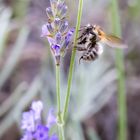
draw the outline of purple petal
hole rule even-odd
[[[47,127],[49,128],[54,124],[56,123],[56,117],[54,115],[54,110],[52,109],[50,109],[48,114],[47,121]]]
[[[55,10],[57,7],[57,0],[50,0],[51,7],[53,14],[54,17],[56,13]]]
[[[48,136],[49,130],[46,126],[40,125],[38,125],[35,133],[34,134],[34,138],[38,140],[49,140],[49,134]]]
[[[60,45],[56,45],[58,44],[54,45],[51,47],[51,49],[52,51],[55,56],[59,56],[60,54]]]
[[[49,8],[46,8],[46,11],[48,18],[52,20],[53,18],[53,13],[51,7],[47,7]]]
[[[57,44],[61,44],[61,41],[62,37],[60,32],[58,32],[55,37],[56,43]]]
[[[74,31],[74,29],[71,29],[71,31],[70,29],[65,37],[65,39],[63,43],[62,44],[60,51],[61,56],[64,56],[66,51],[66,49],[68,46],[72,38]]]
[[[33,137],[32,133],[28,132],[26,132],[22,138],[19,140],[32,140],[33,138]]]
[[[68,9],[67,5],[64,4],[62,8],[60,13],[60,17],[63,18],[66,16],[67,10]]]
[[[74,34],[74,29],[70,29],[72,30],[69,30],[65,38],[65,42],[66,43],[65,46],[66,44],[66,48],[69,44],[72,38],[73,32]]]
[[[68,21],[64,21],[61,26],[60,29],[61,34],[62,33],[66,32],[66,31],[68,28]]]
[[[48,41],[51,47],[52,46],[55,44],[56,44],[56,40],[54,38],[48,37],[47,36]]]
[[[49,35],[50,33],[49,32],[46,24],[45,23],[42,27],[42,30],[41,37],[45,37]]]
[[[60,13],[64,5],[64,2],[62,2],[58,4],[57,7],[57,12],[59,16],[60,14]]]
[[[62,21],[58,18],[55,18],[54,22],[54,26],[56,30],[59,30],[61,22]]]
[[[41,37],[47,37],[48,41],[51,47],[53,44],[56,44],[56,42],[54,38],[50,37],[49,38],[50,33],[48,29],[49,28],[50,29],[48,26],[48,22],[46,25],[45,23],[42,27],[42,32]]]
[[[52,34],[54,34],[54,30],[51,24],[49,23],[46,24],[46,25],[49,33]]]
[[[35,130],[35,124],[34,119],[34,115],[33,111],[28,111],[30,112],[24,112],[22,115],[21,127],[24,131],[25,130],[32,132]]]
[[[58,139],[57,135],[52,135],[50,138],[50,140],[58,140]]]
[[[34,112],[34,119],[36,120],[40,120],[41,118],[41,113],[43,109],[43,105],[41,101],[36,101],[32,102],[31,108]]]

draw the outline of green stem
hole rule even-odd
[[[65,140],[64,134],[64,130],[63,126],[58,126],[59,138],[61,140]]]
[[[63,123],[64,125],[61,113],[61,106],[60,102],[61,104],[60,100],[61,102],[60,93],[60,65],[56,65],[56,86],[57,100],[57,110],[58,114],[57,115],[58,123],[58,127],[60,140],[65,140],[64,134]]]
[[[61,113],[60,99],[60,66],[58,65],[56,65],[56,88],[57,100],[57,104],[58,118]]]
[[[67,112],[68,110],[68,106],[70,97],[70,93],[72,80],[73,72],[74,64],[75,60],[76,50],[77,49],[73,48],[72,53],[70,65],[68,78],[67,93],[65,100],[63,115],[63,118],[65,122]],[[79,0],[78,12],[77,19],[76,29],[75,34],[74,41],[74,45],[75,47],[77,43],[77,39],[78,37],[79,31],[81,20],[83,5],[83,0]]]
[[[60,129],[61,129],[61,132],[62,140],[65,140],[64,133],[64,127],[62,125]]]
[[[116,65],[118,77],[118,108],[119,118],[119,122],[118,126],[119,124],[118,140],[126,140],[127,138],[127,131],[126,114],[127,110],[126,105],[126,96],[125,81],[124,70],[125,72],[124,65],[123,52],[120,50],[116,50]],[[114,34],[115,32],[117,36],[121,36],[121,31],[120,22],[118,6],[117,0],[112,0],[112,18],[113,28]]]

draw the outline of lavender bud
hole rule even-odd
[[[56,56],[60,55],[60,51],[59,53],[60,49],[60,45],[56,44],[57,45],[53,45],[51,48],[55,56]]]
[[[60,63],[60,45],[53,45],[51,48],[52,52],[54,55],[56,63],[56,65],[59,65]]]
[[[63,6],[60,13],[60,17],[63,18],[67,15],[66,14],[68,7],[65,5],[63,5]]]
[[[53,14],[54,18],[56,15],[57,4],[57,0],[50,0],[51,7]]]
[[[51,24],[49,23],[46,24],[48,30],[50,34],[54,34],[54,30]]]
[[[61,21],[59,18],[55,18],[54,22],[54,26],[56,30],[57,31],[58,31],[60,27]]]
[[[46,8],[46,12],[49,19],[52,20],[53,20],[54,16],[53,18],[53,13],[51,9],[51,7],[47,7],[49,8]]]
[[[70,29],[65,37],[65,39],[63,43],[62,42],[62,46],[60,50],[60,53],[63,57],[65,55],[66,49],[68,46],[72,38],[74,31],[74,29],[71,29],[71,31]]]
[[[64,21],[61,26],[60,29],[61,34],[62,33],[66,32],[66,31],[68,28],[68,22],[66,21]]]
[[[57,13],[59,16],[64,5],[64,3],[59,3],[57,7]]]
[[[69,30],[65,38],[65,42],[66,48],[69,44],[71,39],[74,32],[74,29],[70,29],[72,30]]]
[[[55,37],[56,43],[57,44],[61,44],[61,41],[62,37],[60,32],[58,32]]]

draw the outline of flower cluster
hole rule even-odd
[[[73,32],[74,34],[74,29],[69,29],[69,25],[67,20],[66,19],[66,15],[68,7],[65,5],[64,1],[60,0],[50,0],[50,2],[51,6],[46,9],[46,11],[48,18],[48,22],[42,26],[42,32],[41,37],[45,37],[47,38],[51,48],[52,54],[54,55],[56,62],[57,65],[61,64],[60,63],[60,56],[62,56],[64,55],[67,48],[72,38]]]
[[[31,106],[31,107],[30,111],[26,112],[23,113],[22,117],[21,128],[25,131],[24,136],[20,139],[23,140],[58,140],[58,139],[57,135],[55,135],[49,136],[49,132],[51,127],[52,127],[52,125],[56,123],[56,118],[53,113],[54,113],[53,109],[50,109],[49,113],[48,114],[47,120],[47,124],[44,125],[42,122],[41,115],[43,109],[43,105],[41,101],[34,101]]]

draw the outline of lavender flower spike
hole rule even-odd
[[[68,26],[69,26],[67,21],[66,18],[67,10],[68,8],[64,2],[65,1],[59,0],[50,0],[50,7],[46,8],[46,12],[48,17],[48,19],[47,23],[42,26],[42,32],[41,37],[45,37],[47,38],[50,45],[50,48],[53,55],[55,59],[56,65],[58,65],[60,64],[60,60],[61,56],[64,56],[72,38],[74,31],[73,29],[69,29]]]
[[[51,134],[49,134],[51,127],[52,129],[52,125],[56,124],[56,117],[54,115],[54,110],[52,109],[51,108],[48,114],[47,121],[44,125],[41,117],[41,114],[43,110],[43,105],[41,101],[34,101],[31,106],[31,107],[30,111],[26,112],[24,112],[22,116],[21,127],[25,132],[24,131],[24,136],[20,139],[23,140],[58,140],[58,138],[56,134],[49,135]]]

